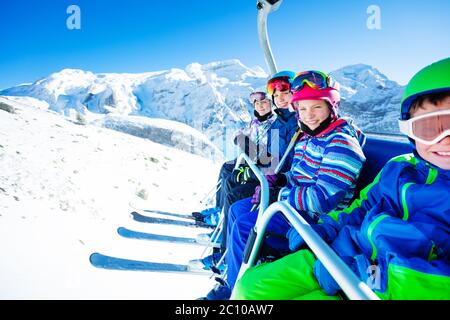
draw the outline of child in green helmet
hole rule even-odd
[[[450,299],[450,95],[450,57],[425,67],[413,77],[407,86],[401,104],[400,130],[409,137],[414,153],[395,157],[388,162],[370,185],[361,192],[360,199],[354,201],[348,208],[321,216],[318,224],[311,226],[370,288],[382,299]],[[300,250],[274,262],[260,265],[247,270],[236,284],[234,298],[239,299],[336,299],[340,287],[311,251],[302,246]],[[299,234],[288,239],[295,242],[297,247],[304,242]]]

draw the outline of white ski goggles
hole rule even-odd
[[[450,109],[447,109],[417,116],[408,120],[399,120],[400,132],[415,140],[427,145],[431,145],[437,143],[447,136],[450,136]]]

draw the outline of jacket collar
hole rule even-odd
[[[264,115],[261,116],[256,110],[254,110],[254,114],[256,118],[259,122],[263,122],[272,117],[274,112],[270,111]]]
[[[336,129],[337,127],[341,126],[346,123],[346,120],[344,119],[337,119],[337,120],[333,122],[327,127],[322,131],[316,134],[314,137],[318,137],[325,136]],[[305,134],[308,136],[312,136],[307,133]]]
[[[439,167],[438,167],[431,163],[425,160],[417,153],[416,148],[415,150],[414,148],[413,153],[418,162],[416,165],[416,168],[421,171],[427,174],[430,169],[431,168],[438,171],[438,176],[440,176],[450,180],[450,170],[445,170]]]

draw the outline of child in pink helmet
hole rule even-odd
[[[319,214],[346,207],[352,197],[365,157],[362,151],[363,135],[346,120],[339,117],[338,110],[340,100],[339,85],[329,76],[319,71],[308,71],[297,74],[292,83],[293,96],[292,105],[297,114],[299,125],[303,131],[294,148],[294,157],[289,172],[266,176],[270,189],[270,202],[275,202],[279,194],[282,201],[288,201],[308,222],[315,223]],[[227,299],[236,281],[242,261],[243,253],[250,231],[257,221],[258,210],[251,211],[252,205],[259,202],[259,185],[253,197],[237,201],[230,207],[229,214],[226,262],[228,266],[227,279],[228,291],[223,283],[208,294],[208,299]],[[294,236],[294,230],[281,215],[275,215],[268,224],[267,231],[289,237]],[[267,245],[279,251],[289,251],[296,244],[278,237],[268,238]]]

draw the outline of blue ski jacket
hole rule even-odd
[[[277,114],[277,119],[272,125],[268,133],[268,141],[267,145],[269,152],[274,156],[278,156],[278,163],[284,155],[287,150],[288,146],[295,134],[298,129],[299,129],[296,114],[295,112],[291,112],[287,109],[278,109],[274,112]],[[280,171],[285,172],[289,170],[291,166],[294,154],[294,149],[292,148],[283,165]]]
[[[361,191],[359,199],[354,201],[349,208],[339,211],[335,211],[321,217],[321,221],[313,227],[320,234],[354,271],[364,281],[382,298],[391,299],[415,298],[450,299],[450,171],[440,169],[425,161],[415,153],[393,158],[389,161],[371,184]],[[323,289],[329,294],[335,294],[340,288],[318,260],[313,271]]]

